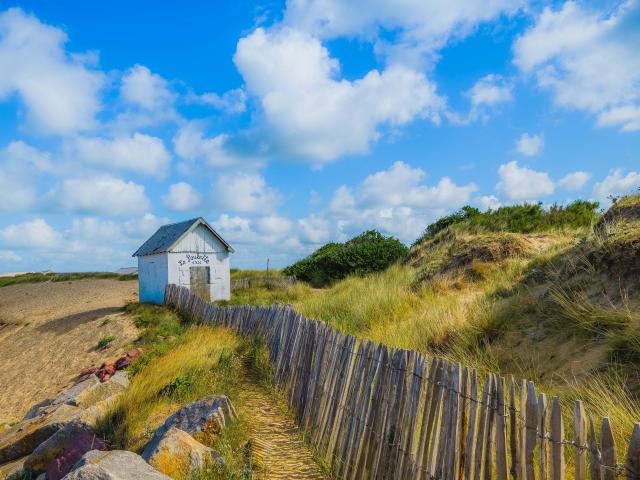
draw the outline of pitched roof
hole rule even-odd
[[[202,217],[196,218],[176,223],[161,226],[132,256],[140,256],[149,255],[167,252],[189,231],[196,228],[198,225],[202,225],[210,231],[224,246],[227,251],[233,253],[234,250]]]

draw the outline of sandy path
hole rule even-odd
[[[322,472],[315,461],[310,451],[303,441],[300,431],[293,420],[286,415],[268,391],[248,378],[241,390],[241,394],[244,398],[243,406],[250,421],[250,432],[251,440],[254,446],[254,459],[264,472],[255,478],[262,480],[296,479],[305,480],[322,480],[327,478]]]
[[[122,306],[127,302],[137,300],[137,281],[100,280],[90,279],[70,282],[54,282],[14,285],[0,288],[0,423],[19,420],[30,406],[55,395],[72,381],[79,371],[88,366],[115,358],[122,353],[126,345],[136,338],[137,332],[130,319],[121,313]],[[96,344],[101,336],[112,335],[117,337],[107,349],[96,351]]]

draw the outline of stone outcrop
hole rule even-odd
[[[196,440],[189,434],[175,427],[170,427],[156,444],[154,449],[146,449],[142,456],[148,463],[161,472],[174,478],[178,477],[186,477],[190,471],[201,468],[215,461],[222,462],[223,460],[221,454],[206,446]]]
[[[62,478],[66,480],[170,480],[170,477],[159,472],[146,462],[138,455],[132,452],[119,450],[107,451],[92,450],[84,454],[78,462],[74,465],[72,471]]]

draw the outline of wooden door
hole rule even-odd
[[[211,297],[210,292],[210,267],[200,266],[190,266],[190,290],[204,300],[210,301]]]

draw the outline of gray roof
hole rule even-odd
[[[202,217],[192,219],[172,224],[161,226],[132,256],[140,256],[149,255],[167,252],[190,230],[201,224],[207,228],[225,247],[227,251],[233,253],[233,249]]]

